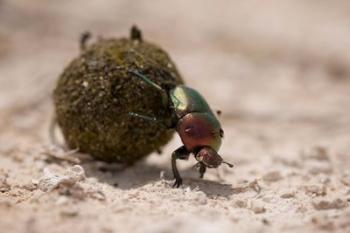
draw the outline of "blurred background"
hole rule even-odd
[[[350,197],[350,179],[349,175],[350,157],[350,2],[345,0],[265,0],[229,0],[213,1],[205,0],[179,1],[81,0],[70,1],[20,0],[0,0],[0,172],[9,188],[0,193],[0,213],[8,216],[0,221],[8,232],[45,232],[57,232],[69,229],[73,226],[80,232],[196,232],[204,229],[210,232],[232,232],[232,226],[244,233],[265,230],[272,232],[294,232],[319,229],[343,232],[350,226],[344,223],[350,216],[346,207]],[[192,192],[170,189],[159,177],[159,173],[164,171],[166,180],[171,178],[169,154],[181,143],[177,136],[166,148],[162,156],[154,155],[123,172],[101,172],[97,168],[106,164],[89,162],[82,163],[88,177],[94,177],[93,181],[88,179],[82,184],[100,187],[108,201],[100,202],[90,198],[83,203],[69,197],[65,205],[56,205],[62,194],[55,192],[39,198],[40,190],[22,188],[40,177],[44,168],[49,166],[41,152],[49,143],[47,129],[53,113],[51,94],[58,77],[68,63],[79,54],[79,35],[88,29],[95,37],[127,37],[132,24],[141,28],[145,39],[163,47],[176,63],[187,84],[200,91],[213,108],[224,112],[220,118],[226,133],[221,154],[237,166],[232,170],[209,171],[206,181],[200,181],[192,168],[193,162],[183,164],[185,183]],[[317,206],[319,198],[326,198],[329,203],[340,198],[344,206],[337,206],[319,216]],[[259,181],[263,194],[256,194],[248,184]],[[73,216],[62,214],[73,203],[79,214]],[[293,200],[280,198],[283,192],[291,194]],[[314,187],[314,192],[301,188],[305,183]],[[146,226],[149,221],[163,222],[153,226]],[[55,164],[65,170],[71,164]],[[219,183],[232,184],[229,189]],[[15,218],[20,220],[21,224],[15,224]],[[237,187],[247,188],[238,192]],[[327,190],[324,195],[318,190]],[[260,206],[263,211],[257,216]],[[90,218],[97,220],[92,225]]]

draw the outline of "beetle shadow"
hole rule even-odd
[[[199,174],[197,170],[193,168],[190,167],[190,168],[182,170],[181,173],[184,181],[184,185],[190,187],[192,191],[193,190],[195,189],[203,192],[208,196],[219,196],[228,197],[234,194],[234,189],[231,184],[223,183],[219,181],[217,181],[207,180],[205,177],[202,179],[199,178]]]
[[[172,172],[170,168],[161,166],[161,165],[150,164],[145,161],[140,161],[131,166],[125,166],[114,163],[107,163],[93,160],[91,161],[84,162],[80,164],[84,169],[87,177],[92,177],[101,182],[106,183],[119,189],[128,190],[146,185],[150,183],[154,183],[161,180],[161,173],[165,172],[164,178],[166,183],[169,184],[169,188],[171,188],[174,181],[172,177]],[[227,197],[231,196],[234,192],[234,191],[231,185],[199,178],[199,175],[197,170],[191,167],[180,170],[183,180],[183,187],[188,187],[202,191],[208,196],[217,195]]]
[[[214,181],[202,179],[186,178],[189,182],[189,186],[193,189],[197,188],[199,190],[203,192],[208,196],[216,196],[229,197],[234,194],[234,190],[231,184],[227,184],[221,183],[217,181]]]

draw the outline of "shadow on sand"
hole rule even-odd
[[[157,165],[147,163],[146,161],[141,161],[131,166],[126,166],[118,164],[112,164],[94,160],[92,161],[88,161],[81,163],[85,170],[87,177],[93,177],[102,182],[120,189],[131,189],[143,186],[150,183],[154,183],[160,180],[160,173],[164,170],[166,182],[169,183],[169,188],[172,188],[172,184],[173,182],[171,169]],[[232,186],[229,184],[224,184],[217,182],[198,178],[198,171],[191,167],[190,168],[184,169],[180,171],[184,181],[184,184],[182,188],[189,187],[192,189],[197,189],[204,192],[207,196],[219,195],[224,197],[228,197],[234,193]]]

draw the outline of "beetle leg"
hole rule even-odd
[[[163,125],[164,128],[168,129],[173,128],[163,120],[157,118],[152,116],[148,116],[133,112],[129,112],[128,115],[134,117],[140,118],[151,122],[158,123],[162,125]]]
[[[199,178],[200,178],[202,179],[206,171],[206,166],[201,162],[197,162],[194,166],[194,168],[198,169],[200,174]]]
[[[172,153],[172,170],[175,180],[173,187],[179,188],[182,184],[182,179],[180,175],[176,165],[176,161],[177,159],[186,160],[188,159],[190,152],[184,147],[186,146],[182,146],[176,150]]]
[[[158,122],[159,120],[155,117],[148,116],[133,112],[129,112],[128,115],[131,116],[140,118],[145,120],[154,122]]]
[[[87,31],[85,32],[83,32],[80,36],[80,50],[82,51],[86,50],[87,46],[86,47],[87,42],[91,37],[91,33]]]
[[[141,30],[135,25],[133,25],[130,31],[130,38],[133,40],[141,42],[143,41],[142,34]]]
[[[155,89],[161,92],[162,103],[165,105],[163,106],[168,106],[168,96],[166,91],[160,86],[148,78],[144,75],[134,70],[128,70],[128,72],[141,79],[145,82],[151,86]]]
[[[203,178],[206,171],[206,166],[202,163],[199,164],[200,167],[199,168],[200,178],[202,179]]]

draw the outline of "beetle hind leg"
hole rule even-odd
[[[128,115],[134,117],[140,118],[148,121],[155,122],[159,122],[160,120],[155,117],[151,116],[149,116],[133,112],[129,112]]]
[[[161,124],[165,129],[170,129],[174,128],[170,121],[169,122],[163,119],[159,119],[159,118],[153,116],[149,116],[133,112],[129,112],[128,114],[129,116],[139,118],[147,121],[150,122]]]
[[[88,41],[91,37],[91,33],[88,31],[83,32],[80,36],[80,42],[79,40],[80,50],[82,51],[86,50],[87,46],[87,43]]]
[[[169,102],[167,92],[160,86],[151,80],[146,76],[142,74],[135,70],[131,70],[131,69],[127,71],[132,75],[142,80],[147,84],[159,92],[161,95],[162,102],[164,106],[168,106]]]
[[[190,152],[184,147],[186,146],[182,146],[176,150],[172,153],[172,170],[175,180],[173,187],[179,188],[182,184],[182,179],[179,172],[177,168],[176,161],[177,159],[186,160],[188,159]]]

